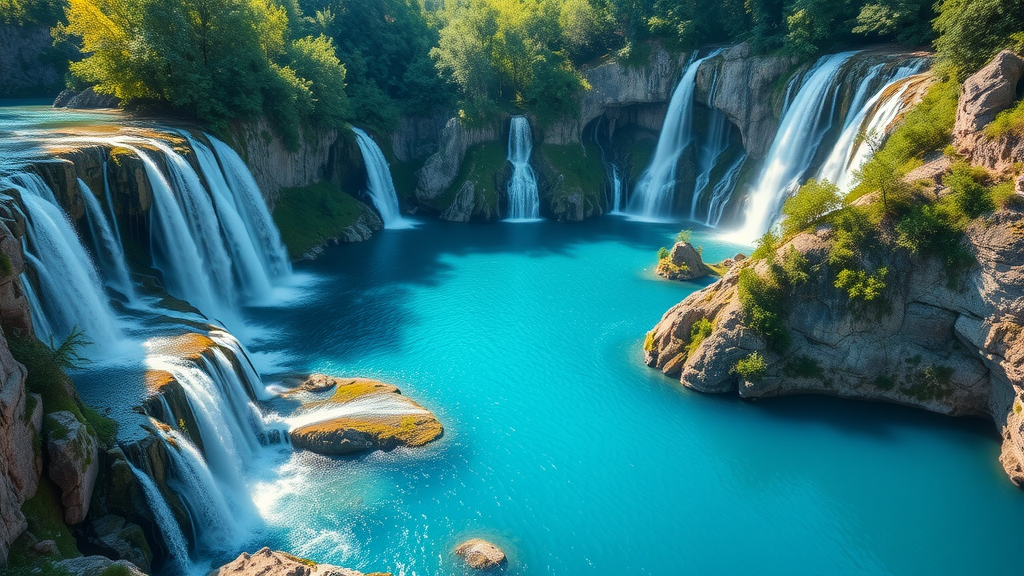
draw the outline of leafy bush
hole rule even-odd
[[[675,241],[677,243],[685,243],[689,244],[691,242],[692,230],[687,229],[683,230],[676,234]]]
[[[664,260],[668,258],[670,254],[670,251],[665,247],[660,247],[657,254],[659,260]]]
[[[949,188],[951,201],[956,210],[967,219],[972,219],[995,209],[995,204],[987,188],[979,182],[987,178],[987,174],[984,169],[976,168],[962,162],[953,165],[949,174],[945,176],[944,181]]]
[[[862,270],[856,270],[846,269],[840,270],[835,281],[834,286],[839,289],[845,290],[851,300],[860,300],[870,302],[879,299],[886,287],[886,279],[888,272],[888,267],[880,267],[872,273]]]
[[[1024,135],[1024,99],[1021,99],[1014,107],[999,113],[994,120],[985,127],[985,131],[988,136],[995,139],[1009,134]]]
[[[785,307],[785,290],[774,277],[763,277],[750,267],[742,269],[739,276],[738,292],[747,325],[765,339],[771,349],[782,351],[789,347],[790,337],[784,321]]]
[[[981,67],[1000,49],[1011,47],[1020,42],[1014,37],[1024,29],[1024,0],[942,0],[937,6],[939,14],[933,25],[939,34],[935,44],[941,61],[955,79],[962,80]]]
[[[827,181],[808,180],[794,195],[787,199],[782,208],[782,213],[785,218],[782,223],[784,235],[789,236],[809,229],[821,221],[824,216],[839,208],[842,204],[842,197],[837,186]]]
[[[714,329],[714,325],[710,319],[702,318],[693,323],[691,329],[690,338],[686,348],[687,354],[692,353],[707,337],[711,335]]]
[[[767,364],[763,356],[759,352],[754,352],[743,358],[737,361],[732,370],[733,373],[737,374],[745,381],[754,383],[762,379],[767,371]]]

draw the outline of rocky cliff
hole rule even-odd
[[[36,24],[19,25],[0,22],[0,98],[23,97],[52,97],[64,88],[64,75],[67,69],[67,59],[53,47],[53,40],[48,26]]]
[[[885,296],[876,304],[855,303],[837,285],[828,252],[837,232],[829,225],[798,234],[766,257],[737,263],[721,280],[693,294],[667,312],[648,335],[644,346],[646,362],[694,390],[713,393],[736,393],[745,398],[805,393],[816,393],[905,404],[945,414],[982,416],[992,419],[1004,437],[1002,463],[1013,482],[1024,485],[1024,275],[1024,203],[1010,199],[999,210],[974,220],[967,228],[962,243],[975,263],[954,275],[942,260],[902,250],[872,252],[872,268],[887,268]],[[968,157],[992,169],[1001,165],[988,162],[987,146],[1007,148],[984,133],[984,126],[1002,110],[1012,105],[1016,97],[1006,86],[1016,86],[1021,72],[1017,57],[1005,53],[963,85],[954,137],[957,146]],[[808,279],[791,290],[781,312],[782,333],[789,342],[754,329],[758,320],[746,314],[739,280],[744,273],[767,277],[774,261],[781,262],[791,254],[804,258]],[[908,177],[920,186],[922,177],[928,177],[934,199],[950,193],[944,181],[951,162],[940,158]],[[1024,156],[1010,147],[1001,161],[1009,165],[1024,160]],[[696,338],[695,323],[711,322],[713,330]],[[895,237],[895,231],[883,224],[880,237]]]

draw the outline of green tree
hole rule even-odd
[[[826,180],[810,180],[783,204],[782,213],[785,218],[782,224],[785,235],[791,235],[808,229],[819,222],[826,215],[842,206],[842,197],[837,186]]]
[[[940,34],[934,44],[941,60],[954,78],[961,80],[981,67],[999,50],[1018,43],[1011,37],[1024,30],[1024,0],[942,0],[938,5],[939,14],[934,23],[935,30]]]

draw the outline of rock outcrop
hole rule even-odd
[[[215,570],[210,571],[207,576],[390,576],[389,574],[379,573],[364,574],[357,571],[324,564],[320,564],[282,552],[270,550],[266,547],[252,554],[243,553],[233,561]]]
[[[668,279],[677,280],[691,280],[701,278],[714,273],[712,269],[705,264],[699,251],[687,242],[677,242],[670,251],[667,257],[660,259],[655,271],[659,275]]]
[[[1024,135],[1010,133],[994,137],[986,133],[985,127],[994,120],[999,113],[1013,106],[1024,94],[1018,92],[1024,72],[1024,58],[1009,51],[1002,51],[990,63],[966,80],[962,88],[953,135],[956,149],[972,162],[998,172],[1010,170],[1014,163],[1024,159]]]
[[[396,387],[375,380],[334,378],[333,394],[328,398],[307,403],[291,418],[298,423],[289,433],[294,447],[326,455],[341,455],[376,450],[390,450],[400,446],[416,447],[424,445],[443,435],[443,427],[434,415],[412,400],[402,395]]]
[[[497,567],[506,563],[507,560],[504,551],[496,545],[483,539],[475,538],[466,541],[458,545],[455,550],[455,553],[462,558],[470,568],[477,570],[485,570]]]
[[[468,129],[457,116],[448,120],[441,132],[438,150],[425,161],[424,165],[417,173],[416,197],[419,201],[428,205],[433,205],[441,195],[452,187],[461,171],[469,147],[480,143],[497,141],[500,133],[496,126],[487,125]]]
[[[96,93],[93,87],[89,87],[79,93],[73,90],[64,90],[54,99],[53,108],[80,109],[107,109],[118,108],[120,104],[119,99],[112,95]]]
[[[60,488],[65,522],[70,525],[78,524],[84,520],[88,512],[98,471],[98,443],[96,438],[88,429],[73,413],[66,411],[57,411],[46,414],[47,448],[49,459],[47,470],[49,478]]]
[[[27,529],[26,519],[21,511],[22,504],[36,493],[42,465],[40,454],[34,449],[34,440],[40,432],[42,415],[42,403],[40,397],[27,394],[25,387],[26,369],[12,357],[5,339],[0,338],[0,565],[5,564],[10,544]]]
[[[817,393],[906,404],[945,414],[983,416],[993,420],[1004,438],[1001,461],[1011,480],[1024,487],[1024,236],[1024,212],[1014,200],[994,213],[974,220],[968,227],[962,244],[976,259],[974,266],[953,276],[942,261],[899,250],[871,252],[871,267],[888,269],[882,304],[856,303],[835,286],[829,256],[832,231],[828,226],[796,235],[775,252],[779,260],[792,249],[807,259],[808,282],[794,286],[779,314],[790,343],[786,347],[752,329],[743,309],[738,287],[741,274],[752,270],[764,277],[770,272],[767,260],[738,262],[721,280],[693,294],[667,312],[645,339],[645,361],[697,391],[736,394],[746,398],[803,393]],[[983,96],[984,89],[973,82],[964,92],[958,122],[958,142],[976,141],[994,109],[1012,104],[1008,97]],[[981,75],[991,87],[1017,83],[1021,68],[1003,53]],[[928,163],[908,178],[930,178],[936,195],[947,194],[941,180],[951,164],[940,159]],[[695,343],[693,326],[697,321],[709,321],[714,328]],[[757,358],[757,370],[741,370],[738,361]],[[997,78],[993,70],[1010,70],[1011,80]],[[996,108],[978,103],[998,101]],[[1024,161],[1024,153],[1010,160]]]
[[[103,576],[111,574],[116,574],[122,576],[148,576],[130,561],[122,560],[114,561],[103,556],[95,555],[66,559],[58,562],[54,565],[72,576]]]

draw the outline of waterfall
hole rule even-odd
[[[78,184],[86,209],[86,215],[89,227],[95,244],[94,249],[105,277],[107,285],[123,295],[131,302],[135,302],[135,293],[119,238],[108,223],[106,214],[100,206],[98,201],[84,181],[79,179]]]
[[[170,485],[181,498],[196,525],[197,533],[195,538],[211,548],[223,548],[227,544],[238,540],[244,533],[238,523],[239,504],[245,507],[245,503],[235,502],[224,493],[220,483],[216,480],[199,451],[188,438],[175,430],[156,425],[156,429],[165,446],[171,465]]]
[[[621,176],[618,171],[618,167],[613,164],[611,167],[610,182],[612,188],[613,200],[613,205],[611,214],[622,214],[624,197],[623,199],[623,184]]]
[[[717,112],[712,112],[706,134],[706,140],[698,156],[697,165],[699,171],[696,179],[691,201],[690,220],[698,221],[698,209],[710,184],[712,172],[717,165],[721,157],[729,147],[730,126],[725,115]]]
[[[245,222],[246,230],[264,263],[264,267],[271,278],[282,278],[292,273],[288,253],[256,181],[240,156],[227,144],[207,134],[206,138],[211,143],[223,169],[223,172],[231,191],[239,213]]]
[[[140,483],[157,525],[163,537],[171,559],[171,563],[179,574],[187,573],[187,568],[189,557],[187,542],[169,506],[153,480],[129,462],[129,467]]]
[[[35,294],[40,316],[47,319],[37,327],[38,336],[45,341],[50,338],[62,341],[77,325],[91,342],[106,346],[122,340],[122,331],[105,292],[98,271],[70,221],[43,180],[35,174],[21,173],[10,178],[6,183],[20,192],[22,202],[27,212],[27,238],[25,256],[38,281],[39,294]]]
[[[843,193],[848,192],[856,185],[856,173],[872,154],[872,147],[885,137],[887,128],[903,109],[905,105],[904,95],[908,87],[907,78],[919,72],[926,63],[927,59],[915,59],[908,65],[895,69],[883,87],[858,108],[851,107],[851,111],[857,110],[857,114],[850,114],[840,137],[818,174],[818,179],[827,180],[836,184]],[[864,82],[861,89],[868,83]]]
[[[508,161],[513,165],[513,172],[507,187],[507,194],[508,212],[507,221],[529,221],[539,219],[539,193],[535,174],[529,162],[532,151],[532,136],[529,123],[526,117],[522,116],[511,117],[508,150]]]
[[[804,77],[801,85],[785,113],[777,134],[769,151],[760,177],[749,197],[743,227],[735,233],[736,240],[745,243],[752,243],[770,227],[783,201],[799,184],[810,166],[821,140],[831,126],[832,114],[825,114],[826,109],[834,111],[837,79],[842,67],[856,52],[845,52],[822,57]]]
[[[628,213],[637,219],[652,221],[663,221],[671,217],[676,181],[676,170],[679,159],[684,150],[690,145],[694,137],[693,122],[693,103],[697,71],[703,62],[717,55],[721,51],[716,51],[706,57],[692,61],[687,68],[673,94],[651,163],[642,175],[635,186],[629,205]]]
[[[369,135],[359,128],[352,127],[367,170],[368,190],[372,202],[380,214],[386,228],[392,229],[410,227],[410,223],[401,216],[397,193],[394,186],[389,167],[381,150]]]
[[[742,153],[728,169],[713,189],[709,202],[705,224],[712,227],[718,227],[722,217],[726,205],[738,181],[741,170],[747,159],[746,153]]]
[[[271,287],[271,276],[250,235],[233,199],[233,191],[229,186],[211,150],[185,133],[186,138],[195,154],[207,184],[216,212],[236,273],[235,281],[241,293],[249,299],[267,296]]]

